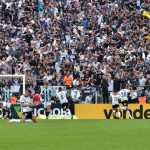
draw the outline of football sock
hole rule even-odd
[[[50,112],[46,112],[46,118],[48,118]]]
[[[10,118],[10,110],[7,110],[8,115],[7,118]]]
[[[130,119],[132,119],[132,117],[129,110],[127,108],[127,112]]]
[[[3,114],[3,117],[5,117],[6,111],[5,109],[2,110]]]
[[[68,109],[67,112],[67,113],[70,117],[72,115],[70,109]]]
[[[118,117],[121,118],[121,113],[122,112],[118,111]]]

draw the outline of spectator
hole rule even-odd
[[[70,88],[72,86],[73,80],[73,79],[69,73],[64,77],[64,85],[68,88]]]
[[[140,96],[138,102],[139,100],[139,104],[146,104],[147,102],[147,100],[143,93],[142,92],[141,97]]]
[[[102,91],[103,101],[104,105],[105,103],[109,103],[109,98],[108,89],[108,85],[107,78],[104,76],[101,83]]]
[[[131,0],[114,0],[110,1],[106,0],[96,1],[97,0],[79,1],[70,0],[60,1],[52,0],[54,1],[42,0],[38,1],[32,0],[10,0],[4,0],[0,2],[0,74],[26,74],[26,81],[29,86],[33,86],[33,82],[37,82],[38,86],[39,86],[48,81],[54,86],[61,85],[66,85],[63,80],[68,72],[72,75],[74,80],[79,79],[81,87],[88,81],[88,84],[96,86],[101,86],[100,83],[108,83],[108,88],[102,84],[102,89],[106,90],[104,93],[112,90],[119,91],[122,84],[128,84],[128,88],[143,86],[149,86],[147,81],[150,70],[150,62],[149,29],[150,31],[149,21],[150,3],[145,0],[135,2]],[[101,82],[102,75],[109,75],[106,79]],[[69,85],[72,85],[73,81],[70,81]],[[143,93],[147,89],[143,87]]]

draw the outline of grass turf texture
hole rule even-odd
[[[40,120],[37,124],[29,123],[20,124],[18,123],[9,123],[5,120],[0,120],[0,150],[150,150],[150,120]]]

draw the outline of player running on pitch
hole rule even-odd
[[[120,97],[122,105],[123,105],[123,107],[119,107],[122,109],[127,111],[125,112],[127,112],[130,119],[132,119],[132,117],[128,108],[128,96],[129,96],[131,91],[130,90],[125,87],[127,86],[123,86],[122,88],[123,89],[118,92],[118,93]]]
[[[22,118],[20,122],[25,122],[26,120],[27,119],[31,119],[34,123],[38,122],[36,120],[36,118],[33,113],[33,104],[31,98],[31,91],[30,90],[26,90],[25,94],[20,97],[20,101],[22,109]]]
[[[118,94],[114,91],[115,92],[111,92],[110,95],[112,102],[113,116],[115,119],[116,117],[116,113],[118,113],[118,117],[121,118],[121,114],[119,104],[119,97],[120,99],[119,95],[116,95]]]
[[[69,116],[73,116],[71,114],[70,108],[69,110],[69,105],[67,97],[66,98],[67,91],[63,90],[60,86],[59,89],[59,90],[57,94],[57,97],[61,104],[64,111],[66,111],[66,112]]]
[[[52,105],[51,100],[51,91],[48,86],[48,83],[45,83],[43,90],[41,92],[42,99],[44,100],[44,108],[46,116],[46,118],[47,120],[50,113],[51,109],[51,103]]]
[[[10,118],[10,109],[11,107],[10,98],[12,94],[11,90],[9,89],[7,85],[5,85],[4,89],[3,87],[2,95],[3,103],[2,108],[3,114],[3,118],[8,119],[6,118]]]

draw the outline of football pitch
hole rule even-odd
[[[10,123],[6,120],[0,120],[0,150],[150,150],[150,120],[40,120],[37,124],[29,123],[19,124],[21,123]]]

